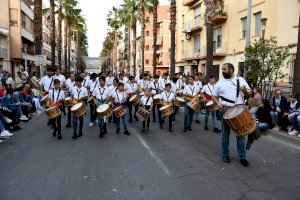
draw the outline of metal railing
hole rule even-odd
[[[0,58],[5,59],[9,58],[8,57],[8,52],[7,48],[0,47]]]

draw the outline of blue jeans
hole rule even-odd
[[[299,128],[298,124],[300,121],[300,115],[297,115],[296,113],[292,113],[288,115],[288,117],[289,121],[293,124],[292,125],[293,130],[298,130]]]
[[[275,111],[271,111],[270,113],[273,123],[277,123],[278,121],[278,119],[279,113]]]
[[[265,132],[267,130],[271,128],[269,124],[267,123],[259,123],[258,126],[261,132]]]
[[[195,120],[200,120],[200,109],[198,108],[195,112]]]
[[[191,127],[193,120],[194,110],[192,110],[188,105],[187,106],[188,102],[187,100],[185,103],[185,108],[184,123],[184,128],[187,129],[191,128]]]
[[[102,117],[101,118],[99,114],[98,116],[98,122],[100,133],[104,133],[104,120]]]
[[[216,128],[217,127],[216,124],[217,120],[216,122],[216,111],[210,111],[208,107],[206,107],[205,120],[205,126],[209,125],[208,124],[209,115],[211,112],[212,117],[213,127]]]
[[[79,119],[79,131],[78,133],[81,134],[82,134],[83,122],[83,116],[82,116],[78,118],[73,114],[73,128],[74,134],[77,134],[77,127],[78,121]]]
[[[1,113],[0,117],[1,115],[0,126],[0,132],[4,131],[5,129],[5,124],[4,119]],[[2,119],[3,119],[3,120],[2,121]]]
[[[116,123],[118,132],[120,129],[120,122],[122,119],[123,125],[123,129],[126,131],[128,131],[127,124],[126,115],[125,113],[122,117],[118,118],[116,118]]]
[[[222,150],[223,156],[229,156],[229,142],[230,128],[228,124],[227,124],[225,120],[223,120],[222,123]],[[240,159],[245,159],[246,155],[245,146],[245,137],[243,136],[236,136],[237,144],[237,149]]]

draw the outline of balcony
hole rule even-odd
[[[26,1],[28,0],[22,0],[21,3],[21,10],[32,20],[34,19],[34,15],[33,10],[31,7],[31,5]]]
[[[2,47],[0,47],[0,58],[3,59],[8,59],[8,50],[6,48]]]
[[[157,39],[156,45],[158,46],[162,46],[163,44],[163,40],[162,36],[158,36]]]
[[[184,0],[182,4],[184,6],[191,6],[197,2],[199,1],[197,0]]]
[[[21,30],[21,36],[32,42],[34,42],[34,35],[22,27]]]
[[[217,43],[215,42],[213,42],[213,54],[214,52],[213,56],[216,57],[225,57],[226,55],[227,43],[222,43],[217,45]]]
[[[193,60],[200,60],[205,58],[204,51],[203,52],[201,48],[201,50],[199,49],[191,49],[187,50],[183,50],[181,53],[181,56],[182,60],[186,61]]]
[[[212,18],[213,24],[214,26],[219,25],[225,22],[225,20],[226,22],[228,17],[227,14],[227,6],[222,6],[224,7],[220,7],[217,11],[217,14]]]
[[[192,33],[197,32],[202,30],[203,28],[200,22],[200,18],[196,20],[188,21],[186,24],[186,28],[181,32],[186,33]]]

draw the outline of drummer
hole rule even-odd
[[[152,104],[153,104],[153,100],[150,89],[146,89],[144,94],[141,98],[141,103],[144,108],[150,112]],[[150,114],[146,121],[143,121],[143,127],[142,132],[147,133],[149,132],[150,120]],[[146,125],[147,122],[147,127]]]
[[[160,94],[158,79],[159,81],[159,75],[155,75],[154,78],[154,79],[150,84],[151,95],[152,94],[154,96],[158,94]],[[155,104],[153,104],[152,112],[153,116],[153,121],[151,122],[155,122],[156,120],[156,111],[155,111],[157,108],[158,116],[159,122],[161,118],[161,113],[159,111],[159,107],[160,109],[161,105]]]
[[[139,93],[145,92],[146,89],[149,89],[150,85],[150,83],[148,79],[148,75],[149,74],[145,73],[144,72],[143,77],[139,82],[138,84],[139,86]]]
[[[138,104],[134,105],[133,104],[133,103],[128,100],[132,97],[132,96],[137,94],[138,90],[138,86],[135,82],[135,78],[134,76],[130,76],[129,79],[129,83],[125,85],[125,89],[128,96],[127,100],[128,104],[129,114],[129,123],[132,123],[132,107],[134,106],[135,108],[134,117],[137,122],[138,120],[138,119],[135,114],[136,114],[136,113],[138,109]]]
[[[202,73],[196,72],[194,74],[195,79],[194,84],[197,85],[195,86],[199,88],[199,91],[201,91],[202,87],[202,83],[200,79],[202,77]],[[195,123],[200,124],[200,108],[198,108],[195,112]]]
[[[215,86],[213,92],[212,100],[217,104],[219,110],[225,110],[229,108],[240,104],[244,104],[244,96],[251,96],[251,90],[244,78],[240,77],[234,77],[234,66],[230,63],[225,63],[222,67],[222,72],[224,79],[219,80]],[[230,128],[224,119],[221,126],[223,126],[222,131],[222,145],[223,161],[226,163],[230,163],[229,152],[229,142]],[[237,136],[237,150],[240,158],[240,162],[243,166],[248,167],[250,163],[246,160],[245,141],[244,136]]]
[[[88,92],[86,88],[82,86],[83,78],[80,76],[79,76],[75,78],[75,87],[72,88],[71,93],[71,94],[73,98],[73,106],[78,103],[85,103],[88,97]],[[82,116],[78,118],[74,115],[73,116],[73,137],[71,138],[76,139],[82,136],[83,120],[83,116]],[[77,133],[77,125],[79,119],[79,127],[78,136]]]
[[[105,76],[101,76],[99,79],[99,86],[93,90],[92,97],[93,95],[94,102],[96,102],[96,106],[100,106],[100,105],[104,104],[109,95],[109,90],[105,85]],[[103,138],[103,135],[106,134],[107,134],[107,124],[102,117],[101,118],[99,114],[98,116],[99,130],[100,131],[99,136],[99,138]]]
[[[90,77],[90,80],[88,84],[88,88],[89,96],[92,96],[92,94],[95,88],[98,87],[99,83],[97,76],[97,74],[96,73],[92,73]],[[88,102],[90,103],[90,122],[89,127],[92,127],[96,122],[97,118],[97,114],[96,107],[93,101]]]
[[[189,76],[188,80],[189,84],[188,84],[184,87],[183,94],[184,95],[186,100],[185,103],[185,107],[184,124],[184,132],[187,132],[187,130],[192,131],[191,127],[192,125],[193,120],[194,110],[188,106],[188,104],[192,98],[199,94],[200,90],[194,83],[194,76]]]
[[[112,85],[113,85],[114,78],[113,75],[112,71],[108,71],[106,79],[106,86],[108,87]]]
[[[124,88],[124,84],[121,82],[119,82],[117,91],[116,91],[112,93],[112,97],[114,98],[115,105],[114,107],[116,108],[120,106],[121,106],[125,109],[126,108],[127,94]],[[116,133],[119,134],[120,132],[120,124],[121,120],[122,120],[124,132],[125,135],[130,135],[130,132],[128,130],[126,118],[126,114],[125,113],[122,117],[118,118],[116,118],[116,127],[117,125]]]
[[[206,102],[206,103],[210,101],[211,101],[212,92],[214,89],[215,85],[217,81],[217,77],[213,75],[211,75],[210,77],[209,75],[209,80],[208,84],[203,87],[201,91],[205,96]],[[217,128],[216,111],[210,111],[209,107],[206,106],[205,119],[205,125],[204,129],[207,130],[208,130],[208,121],[210,113],[211,113],[212,117],[212,121],[215,134],[216,133],[220,133],[221,131]]]
[[[70,96],[71,94],[72,88],[75,87],[75,75],[76,74],[72,73],[70,74],[70,78],[67,79],[65,83],[66,84],[67,92],[67,96]],[[65,127],[69,128],[70,126],[71,128],[71,107],[67,107],[67,123]]]
[[[54,88],[49,91],[50,107],[56,106],[60,109],[62,109],[62,102],[65,98],[65,95],[63,91],[60,86],[61,84],[60,80],[58,79],[54,79],[53,84],[54,82]],[[50,122],[53,128],[53,137],[56,137],[56,133],[58,136],[58,140],[62,139],[61,132],[61,115],[60,115],[56,118],[50,119]]]
[[[170,105],[171,107],[173,106],[173,102],[175,99],[175,95],[171,90],[171,83],[167,83],[165,86],[165,91],[161,93],[163,102],[162,106],[166,105]],[[168,116],[169,118],[169,132],[173,132],[172,125],[173,118],[173,114],[172,114]],[[160,128],[163,129],[163,126],[164,120],[165,119],[161,118],[160,123]]]

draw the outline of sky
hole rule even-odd
[[[102,44],[106,35],[108,27],[106,21],[106,17],[109,11],[113,6],[117,7],[121,5],[123,1],[124,0],[79,0],[79,5],[78,7],[82,9],[84,15],[87,21],[86,22],[87,27],[88,41],[89,46],[88,53],[90,57],[97,57],[99,56],[102,49]],[[165,4],[169,2],[169,0],[160,0],[160,3]]]

